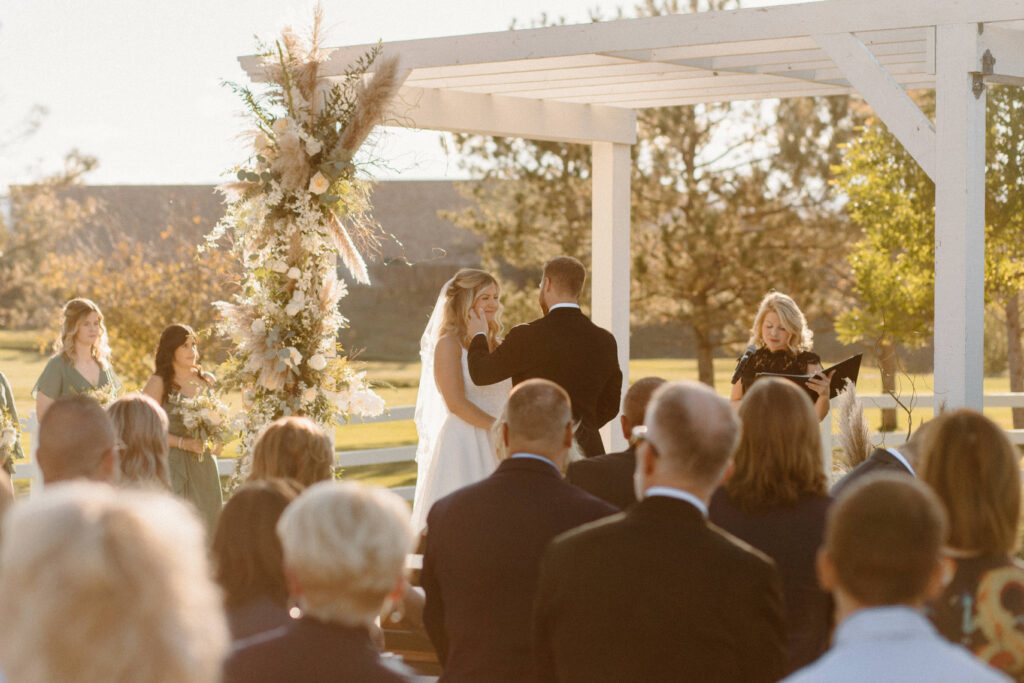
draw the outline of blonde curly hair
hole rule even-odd
[[[95,312],[99,318],[100,333],[91,349],[91,355],[103,369],[109,367],[111,351],[106,328],[103,322],[104,318],[101,309],[92,301],[85,298],[75,298],[67,302],[62,309],[62,322],[60,336],[55,345],[55,351],[70,362],[74,362],[73,354],[75,337],[84,318]]]
[[[813,344],[813,332],[809,329],[805,316],[792,298],[780,292],[771,291],[762,299],[750,333],[748,344],[760,348],[766,345],[761,330],[764,319],[769,312],[773,312],[777,314],[783,327],[790,335],[787,345],[789,351],[795,355],[803,351],[811,351]]]
[[[480,269],[463,268],[459,270],[445,292],[446,298],[442,321],[438,335],[439,338],[449,335],[456,337],[463,346],[468,347],[471,340],[468,333],[469,314],[480,295],[489,285],[495,285],[496,295],[500,295],[500,285],[492,275]],[[502,329],[500,319],[502,308],[499,300],[498,310],[493,321],[488,321],[487,339],[492,348],[497,345]]]

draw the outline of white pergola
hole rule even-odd
[[[935,405],[982,407],[984,275],[985,82],[1024,85],[1024,0],[830,0],[800,4],[614,21],[387,43],[383,53],[399,55],[405,74],[397,123],[416,128],[583,143],[592,145],[593,194],[592,315],[617,337],[621,367],[629,367],[630,146],[636,142],[636,110],[641,108],[743,100],[846,94],[860,94],[936,183],[935,278]],[[327,77],[339,75],[371,45],[338,48],[320,72]],[[936,89],[935,123],[922,113],[905,91]],[[250,56],[239,58],[252,80],[263,80],[258,58]]]

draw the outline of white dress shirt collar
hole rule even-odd
[[[906,459],[897,449],[893,448],[886,448],[885,450],[890,454],[896,458],[903,466],[905,466],[912,476],[916,477],[917,476],[915,471],[908,461]]]
[[[580,309],[580,305],[573,303],[558,303],[549,307],[549,312],[559,308],[574,308],[578,310]]]
[[[704,501],[693,494],[683,490],[666,486],[653,486],[646,489],[644,493],[644,498],[658,496],[669,497],[688,502],[699,510],[703,516],[707,517],[708,511],[707,506]]]
[[[561,477],[561,472],[556,464],[549,459],[545,457],[535,454],[523,452],[517,453],[510,456],[510,459],[532,459],[542,461],[553,467],[559,474]]]

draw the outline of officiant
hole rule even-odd
[[[746,392],[761,373],[796,375],[814,375],[804,383],[810,393],[815,394],[814,407],[820,421],[825,418],[829,410],[830,390],[830,378],[824,375],[819,355],[812,351],[814,333],[808,328],[805,316],[792,298],[779,292],[771,291],[763,298],[751,329],[751,334],[746,351],[738,361],[732,380],[731,402],[736,409]]]

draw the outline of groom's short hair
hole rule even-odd
[[[567,256],[559,256],[548,261],[544,266],[543,277],[547,278],[559,292],[578,298],[582,292],[586,277],[586,268],[578,259]]]
[[[509,397],[506,408],[506,422],[510,433],[520,439],[536,442],[561,439],[565,433],[565,427],[572,422],[571,402],[567,392],[559,385],[549,380],[534,378],[525,381],[514,387]]]
[[[95,399],[85,395],[74,395],[59,399],[50,406],[40,421],[38,443],[37,460],[46,484],[78,478],[103,480],[109,478],[117,468],[110,469],[104,461],[108,458],[113,458],[115,463],[117,438],[113,425],[104,409]]]

